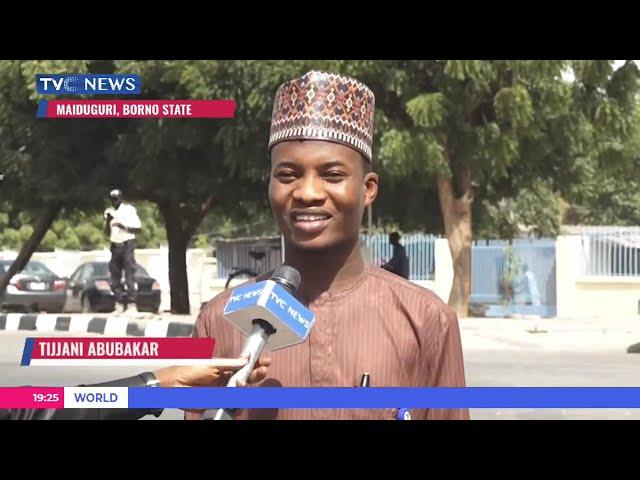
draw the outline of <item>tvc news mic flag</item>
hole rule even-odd
[[[273,326],[276,331],[269,338],[266,344],[266,348],[272,351],[300,343],[305,341],[315,322],[315,317],[311,311],[303,305],[281,285],[271,279],[253,284],[235,288],[224,309],[224,317],[248,336],[252,333],[254,319],[263,319]]]

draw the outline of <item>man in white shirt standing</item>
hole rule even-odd
[[[135,260],[134,256],[135,244],[135,234],[141,230],[141,222],[134,206],[123,201],[122,190],[115,189],[110,192],[110,198],[113,208],[107,208],[104,213],[106,222],[105,231],[111,240],[111,258],[109,266],[111,278],[111,288],[114,293],[116,302],[116,312],[130,311],[135,312],[136,295],[134,278],[135,272]],[[122,277],[123,269],[127,290],[125,295],[122,283]]]

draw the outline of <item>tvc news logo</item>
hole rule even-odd
[[[104,95],[112,94],[125,95],[129,94],[133,95],[141,93],[141,81],[139,75],[131,74],[37,74],[36,79],[37,93],[42,94]]]

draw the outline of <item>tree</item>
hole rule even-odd
[[[593,161],[584,167],[588,173],[583,182],[574,186],[567,197],[568,206],[565,215],[565,222],[571,224],[602,225],[623,225],[628,226],[640,224],[640,109],[637,109],[633,119],[632,132],[628,141],[619,143],[619,148],[615,150],[616,154],[601,161]]]
[[[14,226],[13,241],[28,238],[19,258],[24,263],[43,238],[45,247],[60,241],[73,246],[98,242],[91,228],[104,205],[104,194],[112,187],[121,187],[133,201],[153,201],[165,224],[169,253],[172,312],[189,313],[185,252],[206,216],[215,215],[228,224],[249,223],[268,216],[265,176],[269,162],[266,148],[273,99],[276,87],[312,68],[338,71],[361,78],[376,92],[375,168],[382,173],[381,195],[375,208],[381,220],[429,230],[443,229],[448,238],[454,265],[454,282],[449,302],[460,315],[466,315],[470,288],[471,237],[484,230],[473,225],[472,218],[490,219],[491,230],[508,235],[520,222],[534,227],[539,235],[555,231],[558,203],[569,202],[578,216],[586,217],[584,209],[601,201],[602,197],[618,197],[606,215],[633,218],[631,210],[636,198],[622,191],[611,176],[615,168],[628,173],[637,157],[629,153],[629,138],[634,139],[638,69],[631,61],[614,71],[609,61],[170,61],[37,61],[19,62],[0,61],[0,170],[7,176],[2,185],[3,202],[14,212],[0,218],[0,224]],[[35,118],[35,74],[41,72],[140,73],[144,98],[236,99],[237,111],[233,120],[185,119],[159,120],[51,120]],[[77,210],[89,215],[78,221],[90,224],[71,233],[55,220],[60,211],[73,220]],[[17,212],[25,212],[36,228],[16,224]],[[574,81],[562,77],[567,71],[573,71]],[[200,246],[207,240],[201,236],[196,239]],[[502,206],[514,214],[505,216]],[[21,266],[15,261],[12,272]]]
[[[472,215],[475,219],[473,232],[478,238],[487,239],[510,239],[525,235],[531,237],[556,237],[560,232],[563,209],[563,199],[552,189],[547,181],[536,180],[531,187],[525,186],[513,197],[503,197],[498,200],[484,198],[481,202],[474,202],[474,207]]]
[[[36,104],[38,97],[35,91],[35,74],[43,72],[53,73],[99,71],[104,66],[99,62],[73,61],[0,61],[0,170],[5,176],[2,186],[3,201],[16,211],[24,212],[38,218],[29,236],[9,270],[0,280],[0,296],[4,292],[10,278],[24,267],[63,208],[98,208],[102,181],[108,166],[103,154],[106,145],[113,137],[115,123],[111,121],[97,122],[78,120],[54,121],[36,118]]]
[[[375,89],[380,112],[377,121],[380,135],[379,155],[384,171],[393,176],[407,178],[426,189],[436,186],[446,235],[448,239],[454,266],[454,279],[449,301],[459,315],[467,316],[471,273],[472,212],[475,198],[494,200],[513,197],[529,188],[534,198],[546,190],[571,196],[572,187],[589,177],[590,168],[603,162],[620,161],[624,144],[631,135],[637,88],[638,68],[630,61],[614,72],[610,61],[399,61],[386,63],[383,70],[371,65],[361,65],[362,77]],[[576,76],[572,82],[562,77],[570,70]]]
[[[273,93],[278,84],[288,79],[301,68],[300,62],[185,62],[161,61],[137,62],[33,61],[35,62],[0,62],[0,90],[5,97],[0,107],[0,170],[9,174],[2,187],[14,209],[33,212],[45,209],[39,223],[6,278],[18,271],[38,246],[61,209],[99,210],[105,192],[116,186],[123,188],[132,201],[149,200],[156,204],[165,223],[169,250],[172,312],[189,313],[185,250],[203,218],[215,208],[229,216],[240,216],[253,206],[266,203],[264,176],[269,167],[266,149]],[[235,120],[59,120],[35,119],[35,74],[39,72],[139,73],[143,80],[143,98],[237,99],[238,107]]]
[[[203,219],[213,211],[223,212],[226,217],[244,216],[257,205],[266,205],[264,176],[268,171],[267,144],[273,97],[277,86],[303,68],[298,62],[216,61],[152,61],[148,62],[115,62],[117,71],[141,74],[143,81],[143,93],[146,98],[234,99],[238,102],[235,119],[169,120],[131,120],[125,124],[109,153],[110,165],[129,173],[123,188],[137,198],[146,199],[156,203],[165,223],[169,248],[169,276],[171,288],[171,311],[178,313],[189,313],[189,303],[186,267],[186,249]]]

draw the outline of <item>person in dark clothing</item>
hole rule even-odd
[[[394,232],[389,235],[389,241],[393,248],[393,258],[381,267],[406,279],[409,279],[409,260],[406,254],[406,251],[404,246],[400,244],[400,235],[398,232]]]

